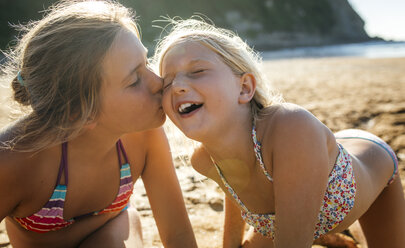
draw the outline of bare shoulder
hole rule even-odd
[[[208,176],[208,172],[210,167],[211,167],[212,162],[208,153],[201,145],[195,149],[191,157],[191,162],[192,166],[196,171],[205,176]]]
[[[167,143],[167,139],[163,128],[156,128],[154,129],[147,130],[140,132],[128,133],[121,137],[121,139],[128,154],[134,156],[146,156],[149,151],[154,150],[162,149],[162,142],[163,144]]]
[[[217,180],[218,175],[215,170],[213,163],[210,156],[203,146],[198,146],[194,151],[191,157],[191,162],[192,166],[196,171],[205,176],[211,179],[216,180]]]
[[[271,134],[271,139],[275,142],[283,141],[287,140],[291,141],[296,140],[300,140],[306,138],[321,136],[325,136],[330,131],[326,126],[311,113],[306,109],[294,104],[289,103],[285,103],[280,105],[274,113],[272,117],[272,125],[269,125],[272,130]]]
[[[316,120],[318,121],[314,115],[304,108],[298,105],[290,103],[284,103],[279,105],[277,109],[274,113],[276,118],[279,122],[283,122],[284,125],[289,123],[293,124],[293,125],[298,123],[292,121],[299,121],[299,124],[304,123],[310,120]]]
[[[319,152],[324,150],[328,153],[329,149],[333,149],[334,136],[332,132],[319,120],[311,113],[307,110],[297,105],[288,103],[278,105],[276,110],[273,111],[271,116],[261,125],[264,131],[261,131],[262,135],[260,138],[263,145],[263,153],[272,154],[272,160],[278,158],[287,156],[287,154],[295,154],[297,158],[301,154],[309,154],[318,150]]]
[[[141,132],[129,133],[121,137],[121,139],[128,157],[130,163],[134,178],[137,178],[142,172],[143,174],[144,167],[151,158],[155,159],[160,158],[167,157],[170,152],[168,141],[163,128],[157,128],[153,129],[147,130]]]
[[[24,161],[23,157],[18,154],[18,153],[3,149],[1,149],[0,152],[0,183],[11,180],[11,178],[15,177],[17,173],[21,172],[24,168],[23,163],[24,165]]]
[[[160,127],[161,128],[156,128],[147,130],[140,132],[129,133],[124,135],[121,139],[124,142],[131,146],[140,146],[138,145],[145,146],[145,147],[153,144],[157,142],[161,142],[167,140],[164,130]]]
[[[7,144],[9,140],[13,139],[13,127],[5,129],[0,131],[0,141],[1,145],[0,150],[0,179],[2,176],[9,177],[15,176],[10,174],[13,172],[17,173],[25,169],[23,164],[27,164],[27,158],[29,158],[28,153],[24,153],[12,151],[12,150],[7,148]]]
[[[0,220],[7,215],[13,215],[19,204],[26,198],[27,194],[27,189],[30,189],[31,182],[30,179],[33,178],[34,171],[30,167],[30,158],[27,154],[15,152],[8,150],[4,149],[0,149],[0,200],[1,204],[0,209]]]

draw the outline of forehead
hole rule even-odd
[[[117,35],[107,54],[105,59],[108,60],[118,59],[119,60],[131,60],[143,59],[147,51],[135,33],[131,31],[125,30],[121,30]]]
[[[145,61],[146,57],[147,50],[142,44],[135,33],[130,31],[121,31],[117,36],[109,50],[106,55],[103,61],[102,65],[105,78],[108,81],[112,79],[117,80],[121,80],[134,68]]]
[[[161,65],[163,70],[168,67],[181,65],[185,63],[189,63],[192,61],[201,60],[205,60],[212,61],[210,60],[219,61],[219,56],[215,52],[205,45],[197,41],[185,41],[176,44],[169,48],[165,54],[162,60],[162,64]]]

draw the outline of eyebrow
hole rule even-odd
[[[199,62],[210,62],[206,60],[208,59],[200,58],[195,58],[197,59],[193,59],[187,64],[192,65],[193,65]]]
[[[123,79],[122,83],[125,84],[128,80],[129,82],[129,78],[143,65],[143,62],[142,62],[140,63],[139,63],[136,67],[131,70],[127,76]],[[148,51],[145,47],[144,58],[145,56],[145,60],[147,63],[147,56],[146,56],[148,52]]]

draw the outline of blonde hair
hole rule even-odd
[[[161,73],[162,60],[170,48],[179,43],[190,41],[196,41],[206,46],[218,55],[226,65],[230,67],[234,74],[240,76],[246,73],[252,73],[256,80],[256,91],[251,102],[251,111],[254,119],[257,119],[263,109],[281,101],[281,96],[271,91],[270,86],[261,71],[261,67],[262,61],[261,56],[248,45],[236,34],[229,30],[216,27],[208,23],[201,18],[192,17],[191,19],[183,20],[167,19],[172,27],[170,33],[159,42],[155,51],[153,62],[159,68],[155,68]]]
[[[10,149],[18,151],[38,151],[48,147],[62,143],[78,135],[85,125],[96,118],[100,110],[100,90],[102,82],[102,61],[120,31],[127,30],[134,32],[139,36],[133,13],[122,5],[113,1],[80,1],[70,0],[60,2],[56,5],[50,7],[43,19],[29,24],[21,29],[24,34],[15,48],[6,54],[8,62],[1,68],[4,74],[4,78],[11,81],[14,100],[22,105],[31,107],[31,112],[24,117],[14,125],[12,133],[0,146],[4,149]],[[18,78],[18,73],[22,78]]]

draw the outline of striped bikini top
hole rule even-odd
[[[356,184],[353,172],[352,159],[347,151],[338,143],[339,152],[334,166],[329,175],[328,183],[318,217],[318,222],[315,227],[314,236],[314,240],[334,229],[338,224],[342,222],[344,218],[350,211],[354,205],[356,189]],[[254,232],[259,233],[274,240],[276,216],[274,213],[253,213],[246,207],[233,189],[226,180],[220,169],[213,159],[211,158],[216,169],[222,181],[229,192],[234,198],[241,208],[241,215],[245,222],[254,228]],[[256,158],[263,172],[269,181],[273,182],[273,179],[266,169],[262,158],[261,149],[261,145],[257,138],[255,126],[253,124],[252,132],[252,136]]]
[[[46,232],[59,230],[72,224],[79,219],[88,216],[97,215],[109,212],[116,212],[124,210],[127,206],[133,190],[133,185],[129,162],[123,146],[121,140],[117,141],[116,146],[120,171],[120,185],[118,193],[114,201],[109,206],[102,210],[86,214],[67,220],[63,218],[65,199],[67,191],[68,179],[67,148],[67,143],[62,143],[62,156],[57,179],[56,186],[50,199],[39,211],[27,217],[20,218],[14,217],[15,220],[25,229],[39,233],[46,233]],[[64,185],[60,184],[61,175],[64,170],[65,181]],[[121,153],[125,160],[125,164],[122,164],[121,159]]]

